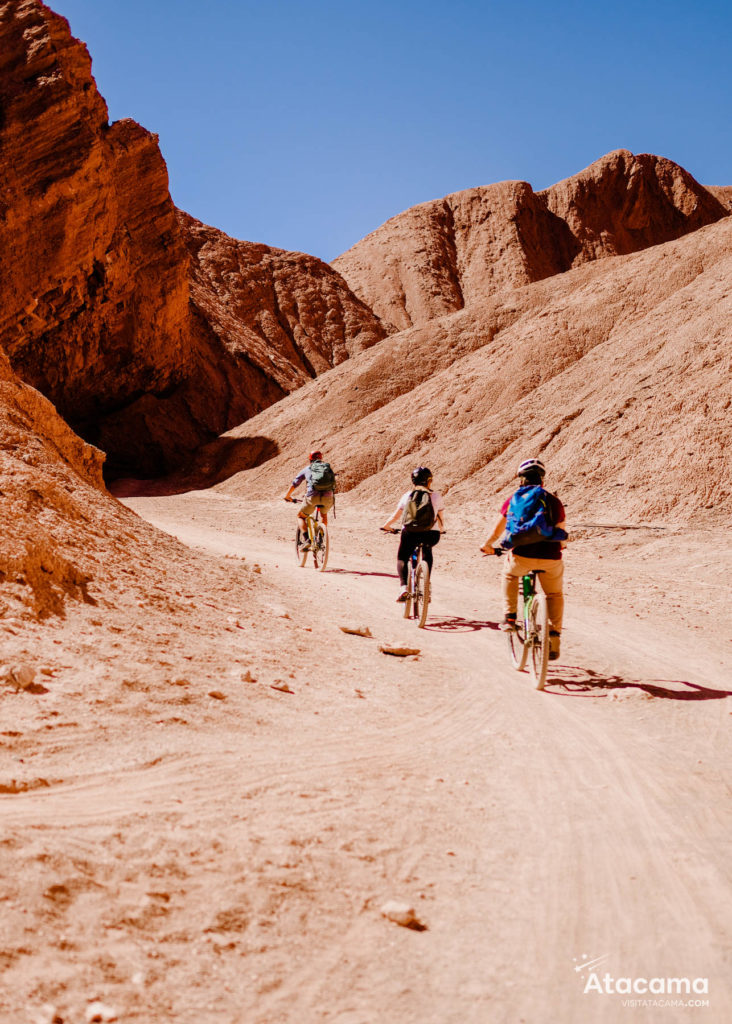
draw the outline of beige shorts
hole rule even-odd
[[[322,511],[326,513],[333,507],[334,499],[333,495],[322,495],[314,494],[309,496],[306,496],[298,511],[298,516],[305,517],[309,515],[314,515],[317,507],[322,505]]]

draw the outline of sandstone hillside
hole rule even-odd
[[[726,216],[728,209],[724,197],[702,187],[683,168],[663,158],[620,150],[605,156],[580,173],[537,194],[527,182],[509,181],[457,193],[414,207],[393,218],[336,259],[333,264],[356,292],[385,322],[400,330],[484,301],[506,287],[518,287],[563,272],[582,263],[607,256],[629,254],[679,237]]]
[[[554,277],[502,292],[489,300],[396,334],[313,382],[204,449],[183,487],[215,478],[229,494],[261,497],[279,494],[312,440],[322,442],[339,471],[350,501],[388,503],[403,485],[414,463],[429,463],[452,502],[484,502],[490,508],[509,485],[518,460],[539,453],[552,466],[551,481],[567,499],[575,517],[600,516],[611,520],[729,516],[732,470],[728,454],[732,424],[731,358],[728,329],[732,312],[732,219],[725,219],[682,238],[632,255],[591,262]],[[263,462],[262,451],[279,454]]]

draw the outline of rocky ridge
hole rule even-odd
[[[511,181],[460,192],[414,207],[391,219],[332,262],[358,296],[397,332],[486,300],[506,288],[517,287],[550,277],[592,260],[631,253],[678,238],[729,214],[724,196],[702,187],[683,168],[664,158],[620,150],[609,154],[578,174],[536,194],[527,182]]]
[[[303,436],[323,442],[352,501],[387,505],[404,485],[413,464],[429,464],[453,503],[492,502],[510,486],[517,463],[528,455],[542,454],[552,469],[551,483],[570,498],[574,517],[599,516],[612,520],[728,518],[732,473],[728,456],[732,399],[728,326],[732,312],[728,283],[732,274],[732,219],[726,218],[683,238],[627,256],[590,262],[557,276],[503,292],[493,298],[389,337],[202,450],[194,473],[178,482],[182,489],[202,486],[212,465],[225,493],[256,498],[277,493],[303,459]],[[254,437],[280,454],[256,468],[247,462],[248,445]]]

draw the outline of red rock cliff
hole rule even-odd
[[[17,372],[49,397],[63,416],[90,434],[101,410],[122,405],[141,392],[165,389],[176,380],[189,349],[186,328],[188,313],[187,259],[156,137],[128,119],[109,126],[106,107],[90,75],[90,59],[85,47],[70,36],[66,21],[35,0],[9,1],[0,9],[0,104],[3,112],[0,145],[0,242],[3,258],[0,311],[0,338]]]
[[[10,0],[0,7],[0,241],[4,257],[0,285],[0,340],[18,374],[49,397],[75,430],[105,450],[114,473],[155,474],[174,466],[198,445],[269,405],[310,377],[385,336],[378,319],[352,293],[334,270],[312,257],[239,242],[178,213],[170,199],[166,168],[154,136],[129,119],[108,125],[106,105],[95,87],[88,50],[70,35],[68,23],[38,0]]]

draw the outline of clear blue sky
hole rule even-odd
[[[111,120],[130,116],[159,135],[176,205],[234,236],[332,259],[392,216],[413,205],[458,190],[508,179],[524,179],[538,190],[577,172],[608,151],[621,147],[670,157],[705,184],[732,184],[731,94],[732,6],[725,0],[544,1],[536,0],[176,0],[51,0],[50,6],[69,19],[73,34],[88,44],[99,89],[109,104]]]

